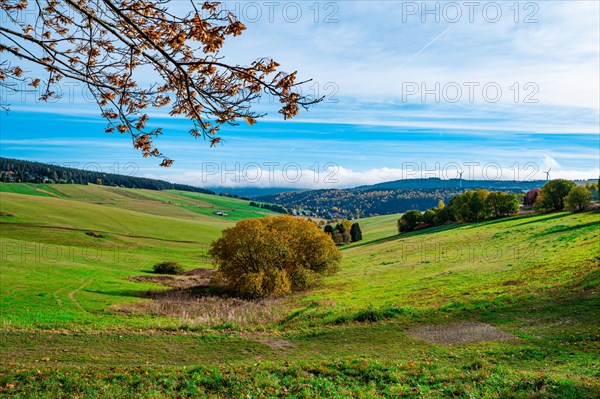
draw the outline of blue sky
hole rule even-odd
[[[564,1],[510,2],[476,2],[472,9],[464,2],[339,1],[333,2],[228,2],[226,7],[237,11],[249,30],[226,45],[223,54],[232,62],[247,63],[260,56],[273,56],[287,71],[298,70],[301,78],[313,78],[306,90],[332,96],[290,122],[279,119],[277,104],[266,99],[255,107],[270,114],[255,126],[226,127],[222,132],[224,144],[215,148],[188,135],[189,125],[185,120],[170,118],[161,113],[152,114],[154,125],[164,127],[165,135],[157,141],[158,147],[177,162],[169,169],[159,168],[157,159],[143,159],[125,136],[103,134],[104,122],[79,85],[63,85],[63,101],[51,104],[37,102],[35,96],[3,93],[12,110],[0,116],[0,154],[12,157],[112,171],[119,167],[122,172],[204,186],[254,185],[258,186],[345,187],[403,178],[437,176],[452,179],[460,168],[473,178],[543,178],[543,171],[551,169],[551,177],[578,178],[598,178],[600,157],[599,3],[595,1]]]

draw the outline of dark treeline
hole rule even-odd
[[[248,204],[251,206],[270,210],[274,212],[285,214],[292,214],[285,207],[276,204],[262,203],[252,201]]]
[[[6,158],[0,158],[0,181],[4,182],[23,183],[79,184],[100,184],[108,186],[114,186],[130,188],[139,188],[155,190],[167,190],[172,189],[184,191],[197,192],[211,194],[216,194],[212,191],[184,184],[171,183],[166,181],[130,176],[112,173],[106,173],[28,161]]]
[[[508,216],[515,215],[519,212],[522,199],[517,194],[501,192],[492,192],[482,189],[473,190],[467,191],[454,197],[450,200],[447,206],[441,200],[437,207],[429,209],[423,213],[418,210],[411,210],[403,214],[398,221],[398,231],[402,233],[433,226],[439,226],[448,223],[461,223],[481,221],[493,218],[500,218]]]
[[[358,189],[300,191],[282,193],[260,197],[260,200],[278,204],[290,209],[309,209],[317,215],[326,218],[354,218],[397,213],[412,209],[428,209],[436,206],[439,200],[449,201],[453,197],[465,191],[464,189],[457,188],[453,189],[419,189],[397,190],[366,190]]]
[[[223,192],[221,192],[217,195],[224,197],[238,199],[249,201],[250,199],[249,197],[241,196],[234,194],[227,193]]]

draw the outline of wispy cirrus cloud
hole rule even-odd
[[[224,146],[210,150],[202,140],[194,142],[187,133],[189,126],[185,121],[168,117],[166,110],[151,110],[152,123],[165,128],[166,136],[156,139],[160,149],[177,161],[172,170],[157,169],[153,159],[140,159],[127,136],[105,135],[97,106],[86,99],[81,87],[65,86],[63,102],[55,104],[38,103],[32,95],[10,97],[12,113],[0,115],[1,155],[43,160],[59,158],[121,162],[128,160],[139,163],[140,173],[201,184],[196,175],[204,163],[295,162],[305,171],[315,164],[337,163],[344,186],[397,178],[403,161],[430,164],[438,162],[498,162],[504,170],[514,164],[532,162],[557,171],[555,176],[596,177],[599,162],[600,96],[600,3],[588,1],[478,2],[471,22],[465,3],[457,2],[463,15],[455,23],[446,2],[393,2],[351,1],[346,2],[274,2],[271,6],[258,2],[226,2],[226,7],[239,12],[248,29],[242,36],[227,43],[222,54],[231,61],[246,64],[260,56],[272,56],[289,70],[299,69],[300,78],[314,78],[304,89],[316,95],[329,95],[326,101],[286,123],[277,115],[278,102],[265,99],[256,107],[270,114],[257,125],[223,128]],[[494,21],[492,3],[501,5],[501,17]],[[437,12],[423,13],[424,7]],[[457,88],[462,94],[455,102]],[[184,3],[172,2],[180,8]]]

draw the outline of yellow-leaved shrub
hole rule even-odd
[[[244,220],[237,223],[235,227],[224,230],[221,238],[213,243],[209,253],[217,265],[219,284],[244,296],[256,298],[285,295],[291,292],[306,289],[314,285],[320,277],[333,274],[338,270],[341,260],[341,253],[329,236],[320,229],[312,222],[288,215]]]

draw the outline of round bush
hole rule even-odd
[[[285,215],[283,216],[244,220],[237,223],[236,227],[224,229],[222,237],[214,242],[209,252],[219,269],[219,284],[243,296],[258,298],[283,295],[294,291],[306,289],[315,283],[319,277],[332,274],[338,270],[341,259],[341,253],[328,234],[322,231],[315,223]]]
[[[182,266],[178,263],[174,261],[167,261],[158,263],[153,266],[154,272],[160,274],[175,275],[179,275],[184,273],[185,271]]]

